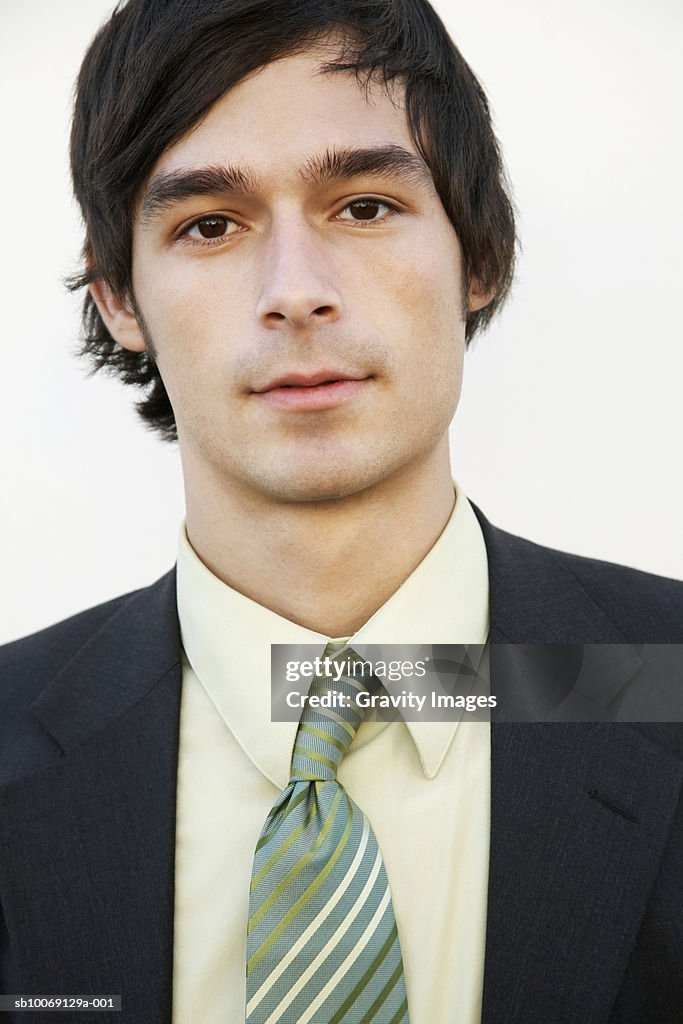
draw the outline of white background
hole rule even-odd
[[[683,6],[676,0],[577,0],[571,5],[535,0],[481,0],[465,3],[441,0],[435,4],[489,94],[514,190],[523,247],[512,301],[467,357],[464,396],[453,426],[453,474],[494,523],[547,544],[677,577],[683,576],[680,390],[683,366],[679,303],[683,273],[680,116],[683,100],[680,54],[683,41]],[[71,90],[80,59],[97,26],[113,7],[109,0],[26,0],[3,4],[0,16],[0,93],[3,97],[1,179],[2,213],[0,435],[2,446],[1,588],[0,640],[14,638],[126,590],[149,583],[172,565],[183,504],[178,451],[146,431],[132,411],[133,391],[102,375],[87,379],[85,364],[76,359],[80,298],[67,295],[61,279],[78,267],[81,226],[69,189],[66,152]]]

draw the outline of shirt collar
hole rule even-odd
[[[182,644],[190,665],[242,749],[260,771],[280,789],[287,784],[297,724],[271,721],[270,644],[311,644],[324,653],[331,639],[290,621],[239,593],[212,574],[192,549],[183,526],[180,532],[177,573],[177,597]],[[456,502],[449,521],[433,546],[407,580],[347,642],[353,644],[485,644],[488,634],[488,572],[486,550],[481,530],[468,500],[456,484]],[[457,729],[458,721],[406,723],[427,778],[436,776]],[[382,723],[363,723],[353,744],[363,745],[386,726]]]

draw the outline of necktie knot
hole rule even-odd
[[[293,754],[290,781],[328,781],[336,779],[338,768],[352,741],[362,721],[363,713],[356,700],[357,694],[368,689],[363,680],[360,671],[352,671],[345,674],[328,678],[315,678],[311,685],[296,737]],[[345,663],[357,656],[347,648],[345,652]]]

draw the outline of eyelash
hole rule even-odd
[[[207,213],[195,219],[184,227],[176,237],[179,242],[195,247],[205,248],[223,244],[228,238],[241,232],[235,231],[213,238],[197,239],[190,236],[189,232],[203,222],[212,219],[222,219],[228,224],[235,224],[239,227],[238,222],[226,215]],[[341,214],[354,207],[360,208],[365,204],[374,205],[385,208],[387,212],[376,219],[355,221],[351,218],[345,218],[344,223],[351,223],[364,230],[371,228],[373,224],[382,223],[400,212],[398,207],[386,200],[382,200],[369,196],[355,199],[346,204],[335,216],[339,218]]]

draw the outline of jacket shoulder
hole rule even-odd
[[[0,785],[39,770],[63,755],[64,743],[75,745],[93,723],[104,722],[130,691],[135,695],[137,682],[159,677],[180,660],[175,590],[175,568],[154,584],[114,598],[31,635],[0,647]],[[57,733],[48,723],[56,714],[61,724]]]
[[[144,593],[145,587],[104,602],[27,636],[0,646],[0,722],[7,723],[15,716],[28,708],[33,700],[69,661],[87,644],[93,641],[106,624],[129,602]]]
[[[508,532],[490,523],[477,507],[473,506],[483,532],[489,560],[492,619],[504,634],[518,642],[537,643],[587,643],[606,642],[647,643],[683,643],[683,583],[623,565],[571,553],[545,546]]]
[[[53,670],[68,661],[71,656],[112,617],[127,600],[141,592],[137,590],[119,596],[85,610],[31,634],[0,646],[0,678],[4,678],[5,672],[15,666],[25,666],[28,670],[37,669],[49,662]]]
[[[561,552],[555,552],[563,565],[588,592],[604,611],[615,617],[618,625],[628,631],[634,627],[639,629],[644,626],[648,631],[666,634],[666,639],[659,642],[683,643],[683,582],[618,564]]]
[[[624,565],[549,548],[524,539],[507,535],[528,549],[527,554],[536,563],[545,563],[546,571],[559,573],[560,568],[571,576],[586,594],[617,627],[623,635],[626,642],[683,643],[683,583],[672,578],[660,576]]]

